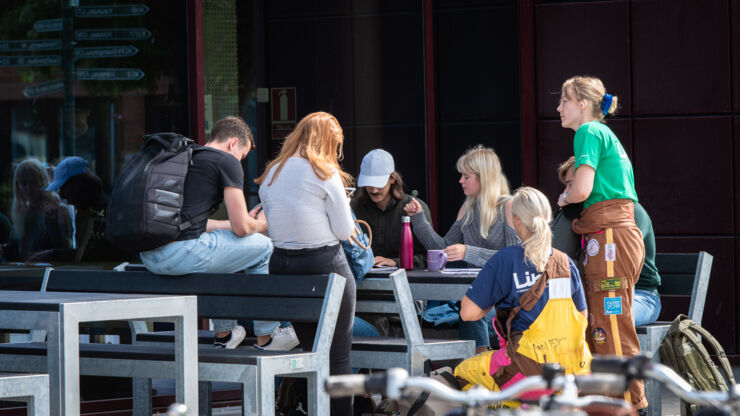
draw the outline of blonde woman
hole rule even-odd
[[[561,365],[575,365],[566,371],[577,373],[586,372],[590,357],[584,334],[587,313],[584,293],[577,267],[565,254],[551,248],[552,234],[549,227],[551,208],[545,196],[535,188],[523,187],[516,192],[511,201],[511,208],[515,230],[523,243],[501,249],[489,260],[471,285],[463,299],[460,314],[462,319],[469,321],[481,319],[491,308],[496,307],[498,325],[506,342],[506,355],[510,363],[496,359],[491,365],[491,375],[498,386],[504,388],[516,382],[518,373],[527,376],[541,374],[541,363],[556,361],[565,354],[575,354]],[[544,357],[539,349],[531,350],[530,345],[547,346],[552,349]],[[548,342],[548,338],[568,337],[560,346]],[[494,363],[502,364],[502,368],[494,368]],[[562,299],[566,302],[550,302]],[[556,327],[551,323],[557,319]]]
[[[49,178],[43,164],[36,159],[27,159],[18,164],[15,170],[13,180],[13,198],[11,210],[12,229],[9,241],[0,252],[0,256],[8,260],[16,260],[23,261],[35,253],[55,249],[74,249],[73,208],[63,203],[55,192],[44,190],[49,184]],[[45,258],[37,258],[34,260],[42,260]]]
[[[448,261],[462,260],[475,267],[481,267],[498,249],[518,243],[518,239],[506,216],[505,203],[509,197],[509,189],[508,182],[502,171],[499,159],[494,150],[480,145],[469,150],[457,160],[457,169],[461,176],[459,182],[467,199],[460,209],[456,221],[444,237],[439,237],[422,214],[422,205],[414,199],[405,206],[406,213],[410,215],[415,234],[427,249],[444,249],[448,256]]]
[[[350,356],[355,304],[355,283],[340,242],[349,238],[355,229],[344,186],[350,184],[352,179],[350,175],[342,171],[338,161],[342,159],[343,131],[336,118],[329,113],[317,112],[305,116],[287,137],[277,157],[268,164],[264,174],[254,181],[260,185],[259,193],[267,220],[269,234],[275,247],[269,265],[270,272],[277,274],[303,274],[336,273],[347,278],[330,352],[330,374],[351,374]],[[311,349],[317,325],[294,323],[294,327],[304,349]],[[331,399],[331,415],[352,415],[352,397]]]
[[[502,171],[500,161],[493,149],[479,145],[469,150],[457,160],[457,170],[461,173],[460,184],[467,199],[460,209],[456,221],[444,237],[439,236],[433,229],[422,213],[422,206],[415,198],[403,208],[410,215],[414,233],[426,249],[444,249],[450,261],[462,260],[475,267],[481,267],[499,250],[507,246],[518,244],[519,240],[512,226],[511,220],[507,220],[506,201],[510,198],[508,182]],[[488,329],[482,320],[474,323],[460,323],[460,338],[475,340],[478,353],[484,351],[489,345]]]
[[[583,210],[573,224],[573,230],[582,237],[582,244],[585,248],[584,278],[586,282],[586,295],[592,314],[589,318],[589,340],[595,353],[632,356],[641,352],[633,320],[633,290],[639,278],[645,255],[643,237],[635,222],[634,205],[638,200],[634,184],[634,175],[630,160],[616,135],[604,122],[606,115],[616,113],[617,97],[607,93],[601,79],[576,75],[562,84],[560,103],[557,109],[560,114],[562,127],[574,130],[573,148],[575,157],[573,185],[560,195],[558,206],[583,202]],[[642,382],[632,381],[627,397],[638,410],[647,408]]]

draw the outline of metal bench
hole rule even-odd
[[[656,253],[656,265],[661,275],[662,283],[658,290],[661,298],[662,308],[661,317],[672,320],[673,316],[667,316],[668,310],[675,310],[677,306],[684,306],[688,304],[688,317],[698,324],[701,324],[713,259],[711,255],[703,251],[697,253],[684,254],[672,253]],[[643,352],[650,352],[654,360],[659,362],[659,346],[672,321],[657,321],[652,324],[636,327],[638,338]],[[647,378],[644,383],[646,397],[649,403],[648,415],[661,415],[661,385]]]
[[[385,369],[395,367],[406,368],[411,374],[418,375],[423,373],[425,360],[444,360],[465,359],[475,354],[474,342],[467,340],[436,340],[423,338],[414,301],[405,270],[400,269],[386,277],[367,277],[357,285],[356,313],[383,314],[398,314],[402,324],[405,338],[371,337],[353,337],[351,358],[353,367]]]
[[[288,320],[295,322],[318,322],[318,329],[311,351],[275,352],[241,348],[234,350],[215,349],[209,345],[199,345],[199,381],[216,381],[241,383],[243,390],[243,414],[274,415],[275,375],[288,375],[307,378],[309,391],[308,411],[313,415],[329,414],[329,398],[321,387],[328,374],[328,357],[345,280],[340,275],[297,275],[193,274],[185,276],[164,276],[143,272],[52,270],[46,283],[46,291],[52,291],[192,295],[198,295],[198,316],[225,319]],[[135,414],[151,414],[151,401],[143,402],[137,399],[137,393],[150,398],[151,384],[147,379],[160,378],[172,371],[174,349],[172,344],[152,345],[136,345],[83,344],[80,348],[80,373],[85,375],[124,376],[140,380],[135,385]],[[15,357],[22,367],[29,369],[43,368],[46,353],[44,344],[26,343],[0,345],[0,355]],[[207,414],[211,411],[202,403],[198,414]]]

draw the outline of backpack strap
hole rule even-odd
[[[198,223],[205,219],[208,219],[214,212],[215,214],[216,209],[211,209],[211,210],[196,216],[192,218],[188,221],[181,223],[178,227],[181,232],[191,227],[193,224]]]
[[[520,310],[523,308],[527,311],[531,310],[539,300],[544,292],[548,280],[556,278],[570,277],[570,264],[567,255],[560,251],[553,248],[553,253],[549,258],[544,271],[539,279],[525,293],[520,296],[519,301],[520,305],[512,309],[506,322],[507,339],[510,339],[511,327],[511,323]]]
[[[705,365],[709,368],[716,383],[721,388],[723,384],[730,386],[735,384],[734,376],[725,353],[722,347],[716,339],[707,331],[684,315],[678,315],[680,316],[676,319],[680,321],[677,327],[678,330],[698,352]],[[718,357],[720,365],[724,374],[724,378],[722,377],[703,344],[702,339],[710,345]],[[674,341],[674,346],[680,348],[681,340],[677,337]],[[686,371],[686,364],[681,360],[677,360]],[[696,334],[700,334],[701,340]]]

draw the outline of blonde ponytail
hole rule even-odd
[[[549,224],[552,214],[551,208],[545,196],[539,191],[530,187],[522,187],[517,190],[512,199],[512,213],[520,219],[523,225],[532,235],[522,243],[526,260],[535,267],[538,272],[543,272],[551,254],[552,246],[552,234]]]

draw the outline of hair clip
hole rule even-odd
[[[613,100],[613,96],[610,94],[606,93],[603,97],[602,99],[601,108],[603,114],[606,115],[608,114],[609,110],[611,107]]]

